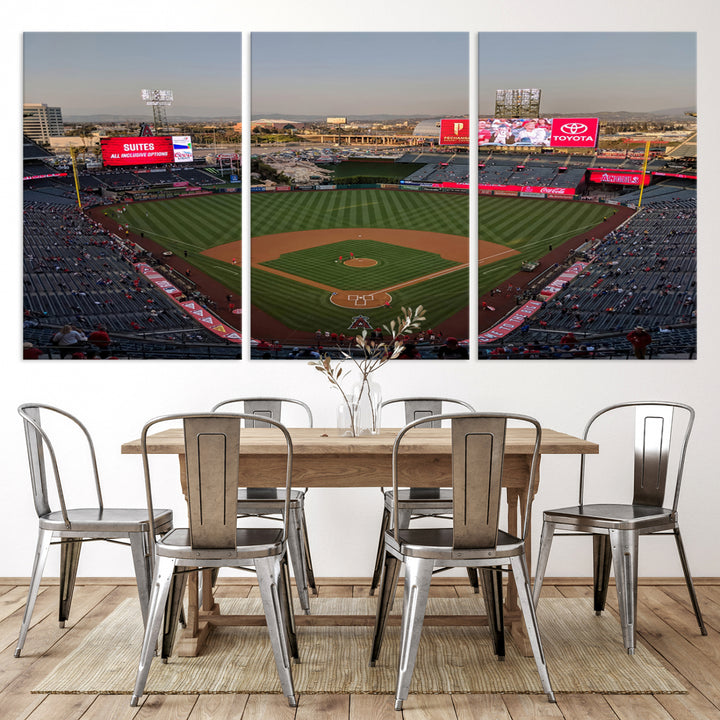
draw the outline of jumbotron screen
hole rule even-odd
[[[119,166],[161,164],[192,162],[193,158],[192,141],[190,136],[175,136],[139,137],[115,137],[101,138],[102,161],[105,166]]]
[[[599,120],[595,118],[480,118],[478,122],[478,142],[480,146],[516,146],[539,147],[596,147],[599,133]],[[442,119],[441,124],[440,145],[467,144],[469,135],[469,122],[465,119]]]

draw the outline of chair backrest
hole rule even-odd
[[[247,398],[236,398],[223,401],[215,405],[212,409],[213,413],[222,408],[224,412],[230,411],[233,404],[239,404],[242,408],[242,413],[254,417],[245,423],[245,427],[269,427],[268,423],[263,422],[261,418],[269,418],[278,422],[282,422],[282,412],[283,404],[291,404],[303,408],[307,417],[308,427],[313,427],[313,420],[312,413],[308,405],[299,400],[288,398],[266,397],[251,397]]]
[[[25,403],[17,409],[23,420],[29,464],[34,504],[39,517],[46,515],[52,511],[48,490],[46,451],[53,474],[60,507],[66,527],[71,528],[67,510],[57,455],[52,442],[42,423],[42,418],[52,416],[66,418],[71,425],[80,429],[87,443],[98,506],[103,507],[102,495],[95,451],[91,436],[83,424],[76,418],[67,412],[53,406],[35,403]]]
[[[252,415],[227,413],[192,413],[164,416],[150,420],[142,430],[141,441],[148,507],[152,526],[153,506],[148,444],[148,432],[160,423],[181,420],[183,427],[190,541],[194,549],[234,549],[236,545],[237,507],[237,490],[242,461],[241,448],[242,423],[254,420]],[[292,441],[286,428],[276,420],[266,419],[266,424],[277,428],[286,436],[287,458],[285,483],[286,495],[284,514],[284,528],[288,524],[292,466]],[[150,536],[156,533],[153,525]]]
[[[383,409],[391,404],[404,403],[405,421],[405,425],[419,419],[436,415],[441,415],[448,405],[457,405],[456,410],[462,412],[461,407],[470,412],[474,412],[474,408],[468,403],[464,401],[450,398],[426,397],[404,397],[385,401],[380,405]],[[432,427],[440,427],[440,421],[434,420],[427,426]]]
[[[681,403],[658,401],[640,401],[616,404],[598,411],[587,423],[584,434],[586,440],[599,417],[614,411],[629,408],[635,410],[634,436],[633,504],[656,506],[663,505],[667,486],[673,429],[678,412],[686,414],[686,420],[680,441],[674,492],[673,509],[677,510],[685,457],[695,415],[693,408]],[[585,455],[581,460],[580,495],[580,504],[583,505],[585,478]]]
[[[465,413],[425,417],[410,423],[400,430],[393,445],[392,466],[394,498],[394,534],[398,540],[398,456],[403,438],[408,431],[423,425],[434,427],[436,421],[449,420],[451,424],[453,504],[453,547],[460,549],[493,547],[496,543],[499,524],[503,463],[508,420],[531,426],[534,430],[531,459],[527,481],[527,497],[522,534],[524,540],[529,523],[532,495],[529,489],[536,472],[542,432],[538,421],[531,417],[522,415],[491,413]]]

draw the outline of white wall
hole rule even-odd
[[[517,411],[537,416],[545,426],[578,434],[590,413],[609,403],[630,399],[676,399],[697,408],[696,428],[690,449],[681,508],[682,526],[693,572],[700,577],[720,575],[720,560],[715,532],[720,496],[717,467],[717,359],[720,355],[716,313],[712,305],[720,259],[715,231],[713,173],[719,159],[710,113],[718,110],[712,94],[717,92],[713,46],[719,30],[714,2],[696,0],[683,3],[607,1],[570,14],[566,2],[510,3],[499,9],[492,3],[458,0],[450,6],[428,1],[348,3],[274,1],[272,14],[255,3],[214,3],[206,14],[196,12],[197,3],[173,3],[169,21],[159,9],[135,23],[123,10],[124,24],[117,28],[118,11],[83,8],[81,27],[71,11],[46,2],[33,3],[31,13],[8,20],[2,30],[2,64],[11,82],[3,115],[8,143],[15,149],[20,135],[20,33],[24,30],[448,30],[674,30],[699,31],[699,115],[702,143],[699,227],[700,359],[693,361],[450,362],[392,363],[379,376],[386,397],[419,392],[464,397],[480,409]],[[143,504],[140,458],[119,455],[119,443],[138,436],[142,424],[152,416],[174,411],[203,409],[228,396],[262,392],[299,397],[313,407],[317,425],[333,425],[337,398],[321,376],[303,363],[248,361],[149,361],[101,363],[22,362],[19,358],[21,342],[21,203],[18,183],[2,190],[8,259],[5,265],[4,299],[6,314],[0,401],[4,501],[0,506],[0,576],[28,576],[34,547],[36,521],[31,503],[21,423],[14,409],[22,402],[38,401],[59,405],[80,416],[94,433],[109,502]],[[380,507],[378,490],[313,490],[308,497],[308,512],[316,572],[321,576],[368,576],[372,570]],[[541,489],[534,510],[565,504],[574,488],[577,458],[557,457],[543,460]],[[92,546],[85,549],[80,574],[131,576],[129,552]],[[589,576],[589,544],[567,539],[552,555],[549,574]],[[646,540],[639,572],[653,577],[681,574],[668,539]],[[13,149],[10,177],[19,177],[20,157]],[[57,561],[53,558],[47,573],[57,574]],[[193,16],[192,25],[174,18]],[[175,468],[167,465],[169,482]],[[542,19],[532,18],[541,7]]]

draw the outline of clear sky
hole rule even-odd
[[[351,116],[374,114],[420,115],[468,115],[468,70],[469,46],[467,33],[387,32],[363,33],[252,33],[252,116],[257,117],[272,113],[280,113],[290,118],[294,115]]]
[[[169,121],[175,116],[231,116],[241,118],[241,33],[109,33],[79,32],[75,33],[25,33],[24,38],[24,101],[62,107],[63,116],[114,113],[142,116],[145,112],[152,118],[151,110],[144,105],[139,93],[145,88],[174,90],[174,104],[168,111]]]
[[[543,114],[601,111],[652,111],[696,105],[696,33],[647,32],[587,33],[559,33],[528,32],[524,33],[481,33],[479,37],[479,105],[481,114],[493,114],[496,88],[541,88],[541,110]]]

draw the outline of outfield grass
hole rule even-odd
[[[455,266],[461,264],[442,257],[438,254],[367,239],[356,239],[343,241],[283,254],[278,258],[261,264],[344,290],[377,290]],[[377,265],[368,267],[350,267],[339,261],[339,257],[349,259],[351,251],[358,258],[376,259]]]
[[[236,265],[199,254],[203,250],[230,242],[241,240],[241,193],[228,193],[150,202],[130,203],[125,211],[118,215],[113,207],[107,211],[122,223],[128,223],[133,232],[142,233],[181,258],[187,251],[187,260],[192,264],[227,287],[238,298],[241,294],[241,277],[240,256]]]
[[[367,227],[419,230],[463,236],[468,236],[468,195],[458,194],[370,189],[281,193],[253,193],[251,205],[251,233],[253,237],[262,235],[314,229]]]
[[[468,236],[468,197],[462,194],[366,189],[353,190],[280,193],[254,193],[251,200],[251,229],[252,237],[305,230],[337,228],[386,228],[426,231]],[[478,269],[480,295],[501,285],[518,270],[522,262],[537,260],[572,236],[587,231],[615,212],[612,206],[562,201],[552,202],[539,199],[480,196],[479,201],[479,238],[518,250],[520,254]],[[237,265],[205,257],[200,251],[241,239],[241,198],[239,194],[220,194],[187,198],[132,204],[116,218],[181,257],[187,252],[187,259],[239,297],[241,293],[240,256]],[[454,265],[438,255],[379,243],[366,246],[354,240],[284,255],[268,264],[272,266],[334,287],[362,290],[374,290]],[[332,306],[327,292],[254,268],[252,272],[253,303],[291,328],[311,332],[319,329],[345,333],[353,316],[361,312]],[[463,270],[393,292],[393,307],[367,311],[373,325],[382,325],[397,316],[400,306],[426,305],[429,326],[435,326],[468,304],[468,270]],[[352,250],[356,257],[367,256],[379,261],[375,268],[352,268],[333,262],[339,255],[348,256]],[[375,249],[383,245],[382,257]]]
[[[606,217],[612,216],[616,211],[612,206],[570,201],[550,201],[542,199],[479,196],[478,227],[480,239],[500,244],[519,251],[518,255],[479,268],[478,274],[480,295],[500,286],[520,269],[522,262],[539,260],[553,248],[557,247],[570,238],[587,231],[598,225]]]

